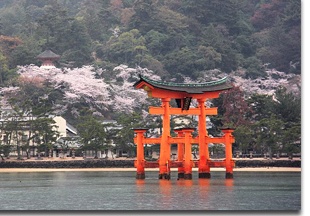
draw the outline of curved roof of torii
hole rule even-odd
[[[227,81],[227,77],[214,81],[207,82],[201,83],[179,83],[165,82],[152,80],[142,76],[143,75],[139,75],[140,79],[140,80],[135,83],[133,87],[137,87],[141,82],[143,82],[147,83],[155,88],[156,88],[177,92],[185,92],[189,94],[202,94],[205,92],[211,92],[227,90],[233,88],[232,84],[228,83]]]

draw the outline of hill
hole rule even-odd
[[[49,1],[39,0],[2,0],[0,6],[0,55],[3,59],[1,64],[10,69],[16,68],[16,65],[39,64],[35,57],[47,48],[62,56],[59,66],[78,67],[91,64],[110,69],[122,64],[132,67],[138,66],[147,68],[164,78],[170,79],[175,78],[182,82],[182,76],[186,76],[196,79],[204,75],[210,70],[217,69],[223,72],[228,73],[241,69],[245,70],[245,77],[253,79],[266,76],[265,67],[287,73],[300,74],[301,39],[300,1],[260,0],[200,0],[196,1],[184,0],[112,0],[108,1],[64,0],[53,0]]]

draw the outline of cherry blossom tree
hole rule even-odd
[[[42,68],[32,65],[26,66],[20,66],[18,72],[20,75],[22,77],[30,79],[39,77],[52,85],[54,89],[60,90],[63,94],[63,106],[66,107],[71,104],[73,104],[81,102],[85,102],[92,108],[104,110],[111,104],[110,96],[107,84],[101,79],[96,79],[96,75],[102,73],[102,69],[96,69],[91,66],[84,66],[81,68],[76,68],[72,69],[66,68],[61,69],[57,68],[47,69]]]
[[[69,108],[75,116],[79,115],[79,108],[72,105],[79,103],[85,103],[93,113],[98,115],[102,115],[102,113],[111,111],[116,112],[132,112],[136,109],[141,109],[146,110],[151,101],[147,99],[147,94],[142,90],[137,90],[133,88],[133,84],[139,79],[139,74],[154,80],[160,80],[160,77],[154,74],[154,72],[145,68],[131,68],[126,65],[119,65],[113,69],[113,75],[107,82],[102,76],[105,70],[91,66],[84,66],[80,68],[62,68],[45,69],[33,65],[19,66],[17,72],[24,81],[38,84],[43,82],[49,82],[52,87],[63,94],[62,103],[53,104],[58,108],[60,114]],[[300,75],[288,74],[274,70],[266,70],[267,76],[263,78],[251,79],[247,79],[242,71],[238,70],[229,74],[225,74],[218,70],[210,70],[196,80],[193,80],[188,77],[183,77],[184,82],[188,83],[212,81],[228,76],[235,86],[239,86],[244,92],[246,98],[254,93],[273,95],[279,86],[284,86],[287,90],[296,94],[300,94]],[[1,88],[1,93],[16,91],[19,89],[15,87]],[[166,81],[174,81],[172,79]]]
[[[135,108],[145,108],[150,103],[147,99],[147,94],[142,90],[138,90],[133,88],[134,83],[139,80],[139,74],[154,80],[160,80],[160,77],[156,75],[152,71],[145,68],[130,68],[125,65],[120,65],[114,68],[116,74],[115,79],[110,82],[111,90],[111,96],[112,94],[114,99],[113,103],[114,103],[113,109],[120,112],[133,112]]]
[[[151,128],[159,127],[159,116],[155,116],[149,115],[148,110],[150,105],[160,105],[160,100],[149,99],[146,92],[142,90],[138,90],[133,87],[134,83],[139,80],[139,74],[154,80],[162,80],[153,71],[146,68],[131,68],[126,65],[120,65],[111,70],[89,66],[84,66],[80,68],[58,68],[44,69],[34,65],[27,65],[25,66],[19,66],[17,72],[19,76],[14,86],[4,87],[0,88],[2,108],[8,108],[14,104],[25,110],[21,112],[26,115],[51,114],[62,115],[69,112],[72,116],[77,117],[86,114],[90,114],[107,118],[115,118],[124,128],[128,128],[119,118],[126,116],[140,116],[140,123]],[[289,92],[298,97],[300,94],[301,76],[294,74],[288,74],[274,70],[266,70],[266,76],[253,79],[249,79],[245,76],[245,72],[241,70],[234,71],[229,74],[224,73],[218,70],[210,70],[200,75],[196,81],[181,74],[184,83],[195,83],[213,81],[227,76],[235,87],[226,93],[222,93],[220,99],[210,100],[206,101],[206,106],[210,107],[214,105],[219,107],[219,116],[208,118],[208,130],[226,124],[232,123],[234,127],[237,127],[236,134],[238,138],[238,127],[240,136],[244,133],[248,123],[245,118],[248,111],[244,101],[254,95],[267,95],[275,100],[277,98],[275,94],[277,90],[282,86]],[[197,107],[197,101],[193,99],[191,106]],[[244,148],[246,148],[247,143],[240,143]],[[174,79],[164,80],[170,82],[174,82]],[[17,103],[11,103],[13,99]],[[126,135],[123,139],[129,139]],[[123,135],[131,132],[127,131]]]
[[[61,97],[58,103],[54,103],[54,108],[58,110],[58,114],[62,114],[68,110],[70,110],[72,115],[76,117],[80,115],[80,107],[74,105],[79,104],[86,104],[92,113],[99,116],[106,112],[132,112],[138,108],[140,109],[147,108],[147,104],[150,102],[147,98],[147,94],[142,90],[138,90],[134,89],[133,85],[139,78],[139,74],[155,80],[160,80],[159,76],[154,75],[152,71],[145,68],[130,68],[125,65],[120,65],[113,70],[114,78],[110,78],[108,82],[102,77],[103,69],[92,67],[94,66],[84,66],[80,68],[68,69],[70,68],[57,68],[45,69],[34,65],[18,66],[19,82],[18,87],[10,87],[2,88],[1,92],[4,96],[3,100],[22,91],[21,85],[26,84],[37,86],[48,83],[54,90],[59,92]]]

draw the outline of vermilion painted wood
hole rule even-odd
[[[163,125],[161,137],[157,138],[144,138],[145,129],[135,129],[136,136],[133,140],[137,146],[137,159],[135,163],[137,170],[137,178],[145,178],[144,168],[153,167],[159,167],[159,179],[170,179],[170,167],[178,167],[178,176],[187,179],[192,179],[192,167],[198,167],[199,178],[210,178],[210,167],[226,167],[226,178],[232,178],[233,172],[234,162],[232,158],[232,144],[234,140],[232,133],[234,129],[223,129],[224,136],[220,137],[209,137],[206,128],[206,115],[217,115],[217,107],[207,108],[204,103],[209,99],[218,98],[221,92],[233,87],[226,82],[226,78],[223,78],[222,80],[199,84],[181,84],[167,83],[151,80],[140,76],[140,80],[133,85],[138,89],[144,89],[150,98],[157,98],[161,100],[161,107],[149,107],[149,114],[162,115],[162,125]],[[176,131],[178,137],[171,137],[170,132],[170,115],[199,115],[198,136],[193,138],[191,133],[195,130],[191,128],[184,128]],[[225,145],[225,152],[226,156],[225,160],[219,161],[215,161],[210,159],[208,147],[208,143],[221,143]],[[144,144],[160,144],[160,155],[158,162],[147,162],[144,158]],[[198,103],[198,108],[189,108],[188,110],[180,108],[174,108],[170,107],[170,103],[171,99],[182,99],[187,98],[197,99]],[[170,157],[171,153],[171,143],[178,143],[178,161],[171,161]],[[192,160],[192,144],[199,144],[199,160]]]

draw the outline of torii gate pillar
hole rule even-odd
[[[144,137],[144,133],[148,130],[146,129],[134,129],[134,131],[136,134],[135,143],[136,141],[137,149],[137,157],[135,163],[135,167],[137,168],[136,179],[145,179],[145,171],[144,166],[145,168],[144,150],[144,145],[143,141]]]
[[[233,177],[233,170],[234,162],[232,159],[232,143],[236,142],[232,134],[234,130],[229,128],[226,129],[222,129],[225,135],[224,134],[225,144],[225,151],[226,157],[225,161],[226,171],[226,179],[232,179]]]
[[[162,103],[160,107],[150,107],[149,113],[155,115],[162,115],[162,126],[163,130],[160,138],[143,138],[143,131],[137,131],[137,136],[135,139],[139,153],[136,163],[137,171],[137,178],[143,178],[144,172],[144,167],[150,167],[151,163],[144,161],[143,155],[143,144],[149,143],[156,144],[160,144],[160,155],[159,161],[152,164],[159,167],[159,179],[170,179],[170,167],[180,167],[178,169],[180,176],[184,174],[184,179],[191,179],[192,175],[192,167],[198,165],[199,178],[210,178],[210,166],[219,165],[221,166],[226,165],[226,177],[232,177],[232,166],[233,164],[231,151],[231,132],[228,132],[226,137],[214,139],[207,136],[206,123],[206,115],[217,115],[217,108],[206,108],[205,103],[207,99],[218,98],[221,92],[232,88],[233,86],[227,82],[227,77],[214,81],[190,84],[188,83],[175,83],[156,81],[139,75],[140,79],[133,86],[138,89],[144,89],[150,98],[160,98]],[[170,136],[170,115],[199,115],[199,127],[198,129],[199,137],[193,138],[191,135],[192,130],[183,130],[184,138],[181,134],[176,138]],[[226,161],[218,163],[214,163],[210,160],[208,148],[209,140],[224,143],[230,142],[226,147]],[[170,161],[171,150],[169,145],[173,143],[179,143],[178,162]],[[191,158],[191,147],[192,143],[199,143],[199,161],[197,165]],[[195,99],[200,103],[198,108],[190,107],[191,99]],[[170,107],[170,100],[175,99],[177,107]]]
[[[209,154],[208,145],[206,145],[206,137],[207,133],[206,128],[206,110],[205,103],[206,99],[198,99],[200,111],[199,118],[199,124],[198,128],[199,132],[199,155],[198,174],[198,178],[209,178],[211,177],[210,172],[210,167],[208,163],[207,162],[209,159]]]
[[[185,128],[183,129],[185,140],[184,144],[185,146],[184,163],[184,179],[192,179],[192,170],[193,164],[192,157],[191,144],[190,140],[192,137],[191,133],[195,130],[190,128]]]
[[[180,162],[184,160],[184,143],[178,143],[177,145],[177,149],[178,161],[180,161]],[[183,178],[184,178],[184,167],[182,166],[180,167],[178,167],[178,179]],[[177,137],[184,137],[184,131],[183,133],[182,129],[176,129],[178,130],[173,130],[177,133]]]
[[[162,119],[162,124],[163,128],[160,146],[159,170],[159,179],[170,179],[170,169],[169,165],[170,159],[170,151],[171,153],[170,145],[168,140],[170,135],[170,98],[162,98],[162,108],[164,109],[164,113]]]

